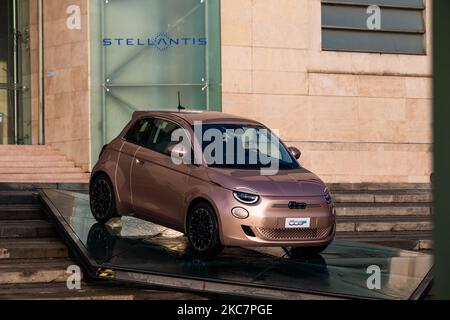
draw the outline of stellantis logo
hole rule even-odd
[[[179,37],[173,37],[166,33],[160,32],[155,37],[143,38],[124,37],[110,38],[103,38],[103,46],[108,47],[115,46],[120,47],[124,47],[138,46],[145,47],[145,46],[153,48],[159,51],[164,52],[173,47],[185,47],[206,46],[208,42],[206,37],[187,36]]]

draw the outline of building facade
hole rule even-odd
[[[3,113],[2,143],[38,144],[40,139],[62,151],[82,169],[89,172],[102,146],[121,130],[134,110],[172,108],[178,106],[177,93],[181,92],[183,104],[194,109],[220,111],[257,119],[273,129],[278,129],[284,141],[303,150],[301,164],[317,173],[327,182],[428,182],[432,167],[431,81],[431,1],[379,0],[132,0],[40,0],[8,0],[0,13],[16,19],[1,19],[2,45],[0,60],[3,72],[0,77],[0,117]],[[11,33],[16,40],[11,45]]]

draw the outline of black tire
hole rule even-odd
[[[100,263],[109,262],[113,255],[114,246],[115,242],[115,238],[110,233],[107,226],[101,223],[95,223],[89,231],[87,239],[87,246],[92,257]]]
[[[91,211],[93,216],[97,221],[101,223],[105,223],[111,219],[118,216],[116,210],[115,198],[114,193],[114,189],[112,183],[107,175],[102,173],[103,174],[99,174],[92,179],[90,186],[90,203]]]
[[[314,257],[320,255],[320,253],[324,251],[329,246],[325,245],[327,246],[306,247],[297,247],[291,248],[290,252],[290,256],[295,259],[300,258]]]
[[[220,242],[218,223],[214,210],[208,203],[198,203],[189,211],[187,219],[187,234],[190,246],[194,254],[194,255],[205,258],[214,256],[220,253],[224,248]]]

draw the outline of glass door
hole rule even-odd
[[[10,35],[12,31],[12,14],[11,1],[0,1],[0,144],[8,144],[13,140],[13,136],[10,125],[11,121],[11,116],[13,113],[11,109],[12,104],[11,101],[10,89],[11,77],[11,46]]]
[[[29,64],[28,25],[28,0],[17,1],[17,0],[0,1],[0,144],[27,144],[31,143],[31,101],[29,94],[30,69]]]
[[[131,0],[127,1],[91,1],[91,55],[92,129],[93,159],[98,154],[102,145],[115,137],[130,119],[133,110],[176,109],[178,105],[178,92],[182,93],[182,105],[192,110],[221,110],[220,39],[220,0]]]
[[[18,77],[17,78],[16,84],[18,98],[17,113],[17,144],[32,144],[32,139],[31,135],[32,129],[31,98],[31,63],[29,21],[30,23],[30,0],[16,0],[17,4],[16,42],[17,57],[16,61]]]

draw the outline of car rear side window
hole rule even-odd
[[[168,154],[168,149],[172,142],[172,134],[175,130],[180,129],[180,126],[172,122],[165,120],[159,119],[154,120],[154,126],[153,133],[145,144],[145,146],[153,150],[164,154]]]
[[[153,124],[153,120],[151,119],[142,119],[137,121],[127,133],[125,136],[125,140],[131,143],[138,145],[144,145],[147,140],[148,142],[148,139],[151,133],[154,126]]]

